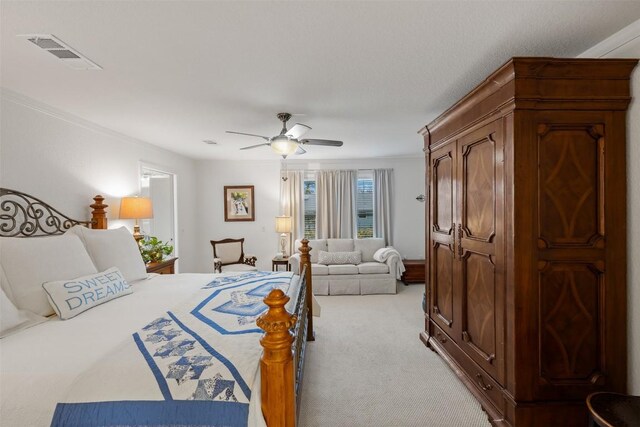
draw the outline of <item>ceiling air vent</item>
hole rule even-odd
[[[77,70],[87,70],[91,69],[96,70],[101,70],[101,67],[78,52],[54,36],[49,34],[29,34],[25,35],[21,35],[18,37],[24,37],[29,41],[43,50],[47,51],[55,56],[68,66]]]

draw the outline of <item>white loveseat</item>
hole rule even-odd
[[[309,245],[312,249],[310,253],[312,266],[312,283],[314,295],[339,295],[396,294],[396,279],[397,263],[402,261],[397,257],[390,258],[387,262],[376,262],[373,257],[376,251],[385,247],[383,239],[370,238],[368,239],[325,239],[309,240]],[[318,263],[320,251],[331,252],[361,252],[361,260],[360,264],[344,264],[326,265]],[[300,255],[298,249],[301,245],[297,239],[294,246],[296,253],[290,257],[289,262],[294,273],[299,273]]]

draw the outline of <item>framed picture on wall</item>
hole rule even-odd
[[[225,221],[229,222],[236,221],[255,221],[254,190],[254,186],[244,185],[238,185],[234,186],[224,186],[224,199]]]

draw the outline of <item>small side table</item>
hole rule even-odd
[[[288,257],[285,257],[281,258],[273,258],[272,261],[272,271],[279,271],[279,266],[282,265],[286,267],[286,271],[291,271],[291,267],[289,263],[289,259]]]
[[[405,267],[405,271],[402,275],[401,280],[406,285],[416,283],[425,283],[425,260],[423,259],[421,260],[404,260],[402,261]]]
[[[150,263],[146,264],[146,269],[147,273],[168,274],[175,274],[175,261],[179,258],[174,257],[155,263]]]

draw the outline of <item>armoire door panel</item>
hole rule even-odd
[[[539,172],[538,183],[539,205],[539,247],[545,248],[572,247],[570,248],[592,247],[599,243],[604,235],[604,206],[603,202],[604,174],[604,126],[599,124],[543,124],[538,124],[538,156]]]
[[[583,397],[586,389],[590,390],[606,382],[603,356],[600,350],[602,338],[605,332],[604,325],[599,320],[599,314],[603,308],[604,274],[595,264],[562,262],[549,262],[542,265],[539,274],[540,320],[539,335],[540,355],[539,378],[541,397],[549,393],[556,394],[559,388],[572,390],[576,397]],[[567,391],[562,391],[565,396]]]
[[[469,143],[465,143],[462,148],[463,179],[462,204],[462,213],[461,224],[467,238],[490,242],[495,233],[495,135],[491,133]]]
[[[440,156],[433,159],[432,170],[433,190],[432,204],[433,202],[432,231],[434,233],[450,235],[453,231],[454,215],[453,205],[454,203],[454,180],[454,163],[451,150],[444,149]]]
[[[490,256],[483,254],[468,252],[462,257],[463,307],[463,314],[464,318],[462,338],[468,354],[487,371],[495,377],[496,341],[496,288],[495,267]]]
[[[433,318],[445,331],[449,331],[453,325],[454,317],[453,300],[454,302],[454,271],[453,273],[454,253],[450,247],[439,243],[435,243],[432,252],[432,268],[433,276],[431,282],[433,284],[432,289],[433,306],[432,309]]]

